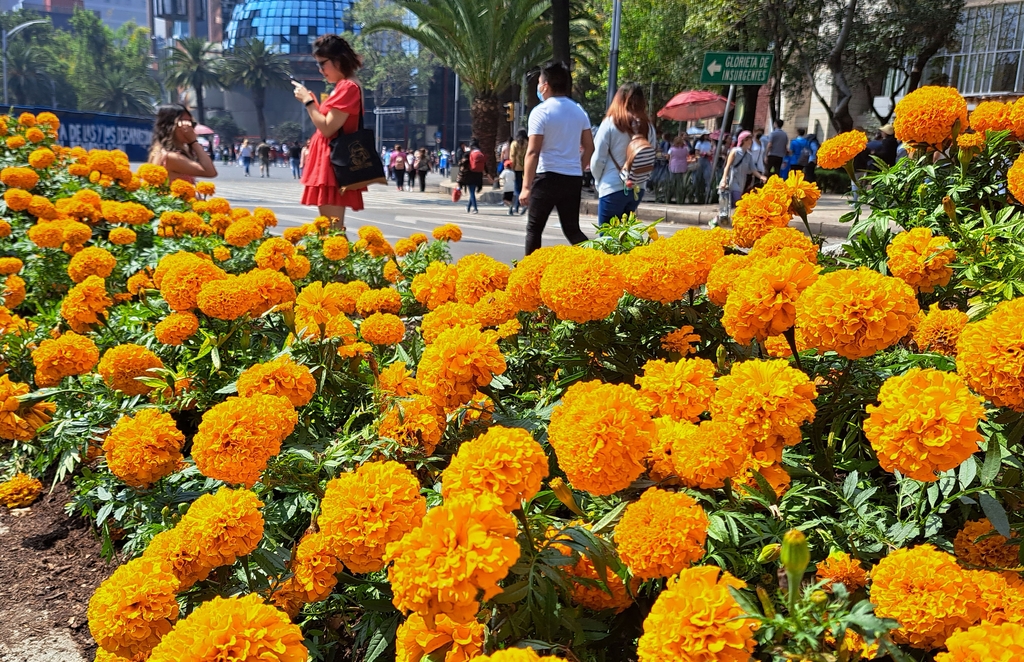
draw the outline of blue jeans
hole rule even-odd
[[[246,176],[250,174],[250,168],[252,161],[252,157],[242,157],[242,164],[244,168]]]
[[[644,190],[641,189],[635,197],[632,190],[622,191],[617,191],[607,195],[603,196],[599,199],[598,212],[598,224],[603,225],[607,223],[614,217],[623,218],[631,212],[635,212],[643,198]]]
[[[297,158],[291,158],[290,163],[291,169],[293,176],[297,178],[301,176],[301,171],[299,166],[300,160]]]
[[[467,205],[467,213],[471,210],[478,210],[477,205],[476,194],[477,188],[475,184],[471,184],[467,186],[469,194]]]

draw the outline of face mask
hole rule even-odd
[[[537,96],[540,102],[544,102],[546,100],[545,99],[538,86],[537,92]]]

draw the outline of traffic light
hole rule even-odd
[[[513,122],[515,118],[515,106],[514,102],[508,102],[504,104],[506,111],[506,121]]]

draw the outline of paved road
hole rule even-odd
[[[505,206],[479,205],[479,214],[467,214],[464,204],[453,204],[449,197],[437,193],[440,177],[432,174],[428,177],[427,192],[398,192],[395,187],[373,186],[364,195],[365,210],[347,214],[346,223],[350,231],[367,224],[378,226],[390,242],[417,232],[429,233],[436,227],[452,221],[463,229],[463,240],[452,245],[452,254],[457,258],[467,254],[481,252],[507,263],[522,258],[524,250],[526,216],[508,216]],[[274,209],[280,222],[275,231],[309,222],[316,216],[315,208],[299,205],[302,188],[297,180],[292,179],[290,169],[273,167],[270,178],[260,178],[256,166],[252,167],[252,176],[245,178],[239,166],[218,164],[219,176],[215,181],[218,196],[228,199],[232,205],[250,208],[260,206]],[[553,213],[544,234],[543,245],[566,244],[557,222],[557,214]],[[592,236],[594,219],[583,218],[581,225],[587,234]]]

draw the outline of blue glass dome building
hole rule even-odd
[[[284,54],[295,55],[310,53],[312,44],[320,34],[352,32],[351,9],[356,0],[245,0],[234,7],[225,35],[225,47],[230,49],[237,43],[253,38],[259,38],[272,49]]]

